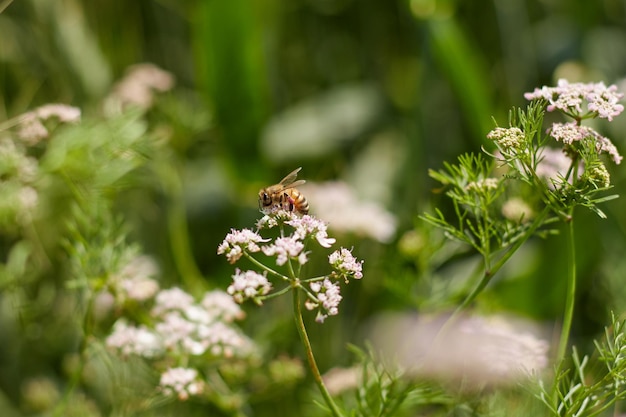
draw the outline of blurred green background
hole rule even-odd
[[[507,0],[479,1],[429,0],[88,0],[0,0],[0,121],[47,103],[65,103],[82,108],[86,118],[101,111],[99,105],[130,65],[150,61],[176,77],[176,88],[160,98],[160,111],[149,115],[167,125],[182,180],[181,202],[188,223],[190,251],[207,287],[226,288],[233,268],[216,255],[216,248],[230,228],[252,227],[257,216],[257,189],[275,182],[300,165],[302,177],[312,182],[340,179],[350,184],[361,199],[381,204],[397,217],[397,232],[389,244],[349,234],[339,239],[365,261],[365,280],[345,296],[341,315],[311,333],[321,353],[321,368],[351,361],[344,342],[361,340],[357,329],[379,311],[436,308],[447,288],[469,273],[466,266],[454,268],[434,263],[433,246],[442,239],[416,218],[422,212],[447,203],[426,175],[429,168],[440,168],[444,160],[452,162],[462,152],[479,152],[495,119],[504,126],[510,106],[524,106],[523,92],[564,79],[626,85],[626,1]],[[577,224],[579,283],[574,339],[586,344],[607,322],[609,308],[620,314],[626,305],[623,281],[626,276],[626,203],[621,199],[606,203],[607,221],[580,210]],[[562,237],[530,242],[478,300],[486,310],[507,310],[549,322],[561,316],[567,263]],[[168,284],[184,281],[171,252],[172,233],[166,226],[165,201],[169,193],[135,187],[121,196],[117,206],[130,222],[134,239],[159,260]],[[265,335],[274,342],[269,352],[291,351],[296,335],[290,320],[269,323],[274,305],[260,310],[250,307],[245,329],[251,335]],[[598,128],[625,153],[626,117],[622,116]],[[626,188],[623,166],[609,169],[618,195]],[[35,363],[52,363],[59,358],[37,352]],[[14,375],[5,374],[1,379],[6,388]],[[10,389],[7,399],[18,395]]]

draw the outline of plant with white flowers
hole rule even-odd
[[[619,102],[623,96],[614,85],[608,87],[601,83],[572,83],[559,79],[557,87],[542,87],[524,95],[530,102],[526,109],[515,109],[509,112],[509,127],[497,127],[486,135],[496,148],[483,155],[462,155],[458,165],[446,164],[444,170],[430,172],[431,176],[447,188],[447,196],[452,199],[456,219],[450,220],[440,211],[422,217],[430,223],[443,229],[448,236],[472,246],[483,258],[483,276],[469,292],[452,317],[458,317],[458,313],[471,303],[515,252],[534,234],[551,232],[550,224],[561,221],[567,224],[569,265],[562,327],[557,353],[557,365],[563,367],[572,321],[576,288],[576,258],[574,240],[574,208],[585,207],[603,218],[607,217],[598,205],[618,196],[605,194],[612,186],[606,163],[621,164],[622,158],[613,142],[582,122],[592,119],[604,119],[611,121],[625,109]],[[567,121],[554,122],[547,129],[543,126],[545,112],[559,112]],[[558,383],[553,388],[555,394],[546,396],[546,403],[558,399]]]
[[[326,249],[331,248],[337,241],[327,235],[327,224],[311,215],[300,216],[294,213],[280,210],[263,216],[257,223],[257,232],[249,229],[232,230],[218,247],[217,253],[225,256],[230,263],[234,264],[242,258],[248,259],[257,269],[244,271],[236,269],[232,283],[227,290],[239,304],[249,299],[258,305],[269,299],[292,291],[295,320],[300,336],[306,350],[310,368],[328,406],[335,417],[342,415],[325,386],[315,361],[302,316],[302,304],[307,310],[316,311],[316,322],[323,323],[327,317],[338,315],[341,299],[341,283],[347,284],[352,280],[363,278],[362,267],[363,261],[357,260],[349,249],[339,248],[328,255],[329,273],[325,275],[306,278],[302,276],[302,266],[309,262],[309,248],[314,247]],[[260,231],[275,228],[279,229],[279,236],[273,239],[261,237]],[[273,258],[276,267],[270,265],[266,257]],[[260,260],[262,253],[266,259]]]

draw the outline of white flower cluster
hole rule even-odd
[[[236,268],[236,273],[232,276],[233,282],[227,289],[227,293],[231,295],[233,300],[238,303],[241,303],[248,299],[252,300],[259,305],[263,304],[260,297],[269,293],[272,287],[265,274],[260,274],[254,271],[245,271],[243,272]]]
[[[106,338],[106,345],[111,348],[115,348],[124,356],[136,355],[148,358],[153,358],[163,353],[163,347],[159,340],[159,336],[143,325],[135,326],[130,324],[124,319],[119,319],[114,324],[112,333]]]
[[[226,255],[228,261],[233,264],[239,260],[243,254],[244,251],[251,253],[259,252],[260,250],[258,243],[270,241],[267,239],[263,239],[259,234],[248,229],[237,230],[231,229],[222,243],[218,247],[217,253]]]
[[[542,99],[547,100],[549,104],[547,108],[548,111],[559,110],[575,118],[583,118],[587,116],[591,113],[596,115],[601,118],[605,118],[610,121],[624,110],[624,106],[617,103],[622,99],[623,94],[617,91],[617,86],[613,85],[606,87],[604,83],[570,83],[564,79],[559,79],[556,87],[549,87],[545,86],[540,89],[536,88],[533,92],[525,93],[524,96],[527,100]],[[585,101],[587,104],[586,109],[582,108]]]
[[[277,265],[284,265],[288,260],[292,259],[296,260],[301,265],[305,264],[308,260],[306,252],[303,252],[304,244],[299,239],[294,236],[288,236],[286,237],[281,237],[276,239],[273,244],[267,245],[262,247],[263,253],[268,256],[276,256],[276,261]]]
[[[313,293],[314,298],[305,300],[305,307],[309,310],[319,309],[316,317],[317,322],[322,323],[330,315],[338,315],[338,306],[342,299],[340,292],[340,288],[338,284],[332,282],[329,278],[325,278],[322,282],[318,281],[310,283],[310,287]]]
[[[537,175],[545,180],[550,188],[553,189],[563,182],[563,179],[568,171],[572,163],[571,158],[566,155],[563,150],[562,150],[547,147],[542,149],[541,158],[536,168]],[[582,161],[577,168],[579,173],[583,172]],[[573,178],[569,178],[569,182],[572,183]]]
[[[347,283],[349,278],[360,279],[363,277],[362,268],[363,261],[359,261],[352,255],[351,251],[345,248],[338,249],[329,255],[329,263],[335,270],[337,276],[342,277]]]
[[[109,285],[115,294],[118,303],[122,304],[127,300],[133,300],[141,302],[148,300],[154,297],[159,290],[159,284],[154,278],[158,275],[159,271],[158,267],[153,259],[148,256],[140,255],[133,258],[127,263],[116,273],[109,278]]]
[[[294,218],[291,220],[284,222],[287,224],[295,228],[293,235],[299,239],[303,240],[312,235],[322,247],[329,248],[337,241],[333,238],[329,238],[327,232],[327,224],[318,219],[309,215],[305,215],[300,218]]]
[[[270,239],[264,239],[257,233],[246,229],[240,230],[232,230],[218,247],[217,254],[224,254],[232,264],[247,253],[255,263],[261,264],[249,255],[260,251],[267,256],[274,257],[278,266],[288,265],[292,269],[292,262],[298,265],[305,265],[309,259],[309,253],[305,250],[307,242],[315,242],[324,248],[329,248],[335,243],[335,239],[328,236],[326,223],[310,215],[299,216],[288,211],[281,211],[261,217],[257,224],[260,229],[269,229],[280,226],[282,234],[270,243]],[[340,286],[331,280],[343,279],[347,283],[352,279],[359,279],[363,278],[362,267],[363,261],[358,261],[348,249],[340,248],[329,255],[328,260],[333,270],[330,275],[309,280],[310,291],[305,289],[307,295],[306,306],[309,310],[318,309],[317,321],[322,323],[327,316],[337,314],[339,304],[342,298],[340,294]],[[250,299],[260,306],[273,287],[267,277],[267,272],[277,275],[282,275],[267,267],[263,274],[252,270],[244,271],[237,269],[232,278],[233,280],[227,291],[238,304]],[[282,276],[285,281],[294,280],[294,287],[302,288],[299,278]],[[284,234],[285,225],[293,229],[291,234]]]
[[[150,316],[154,321],[150,327],[143,325],[131,325],[124,319],[118,320],[113,327],[113,331],[106,341],[107,346],[117,349],[124,355],[134,354],[148,358],[152,358],[169,353],[198,356],[206,354],[219,357],[247,356],[255,352],[254,343],[231,324],[233,320],[242,318],[243,314],[238,305],[226,294],[220,291],[207,292],[200,303],[196,303],[191,295],[178,288],[172,288],[158,292]]]
[[[459,317],[455,321],[446,323],[448,316],[428,316],[403,314],[384,315],[373,322],[371,336],[374,346],[382,352],[383,356],[392,357],[408,371],[422,377],[461,381],[468,387],[482,387],[486,384],[506,384],[515,383],[533,373],[539,373],[547,369],[549,365],[548,353],[551,346],[543,336],[546,332],[535,324],[519,318],[510,316],[472,316]]]
[[[162,392],[167,396],[175,395],[179,400],[184,401],[190,398],[189,397],[198,395],[202,393],[204,389],[204,383],[199,379],[197,370],[189,368],[178,367],[176,368],[171,368],[164,372],[161,376],[159,385]]]
[[[578,125],[576,122],[571,122],[567,123],[554,123],[549,130],[549,135],[556,140],[565,144],[570,145],[577,141],[581,141],[587,138],[595,140],[596,146],[597,153],[607,153],[616,164],[620,164],[623,158],[619,153],[614,144],[607,138],[601,135],[593,129],[587,126]]]
[[[63,104],[47,104],[24,114],[18,117],[19,123],[18,137],[28,145],[32,146],[49,137],[49,129],[43,123],[50,119],[56,119],[61,123],[75,123],[80,121],[81,117],[81,109]]]
[[[593,117],[605,118],[610,121],[624,110],[624,106],[618,103],[623,98],[623,94],[617,91],[617,87],[613,85],[607,87],[602,83],[570,83],[566,80],[560,79],[556,87],[542,87],[524,95],[527,100],[545,99],[548,103],[547,111],[559,110],[574,120],[567,123],[553,123],[548,130],[548,134],[559,142],[572,147],[584,140],[590,140],[595,146],[596,153],[607,153],[615,164],[620,164],[623,158],[613,143],[590,127],[581,125],[582,120]]]
[[[129,106],[135,106],[142,109],[147,109],[151,107],[154,101],[154,92],[165,92],[171,90],[174,86],[175,80],[172,74],[150,63],[142,63],[129,67],[123,79],[116,83],[112,91],[105,101],[105,111],[110,114],[121,111],[122,108]]]

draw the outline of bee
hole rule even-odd
[[[306,181],[304,180],[296,180],[297,175],[301,168],[301,166],[290,173],[277,184],[264,188],[259,191],[259,208],[262,212],[266,213],[276,209],[280,209],[301,214],[303,215],[308,214],[309,205],[303,194],[294,187],[303,185]]]

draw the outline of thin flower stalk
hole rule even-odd
[[[302,305],[298,288],[294,287],[293,296],[293,301],[294,315],[297,329],[301,340],[305,349],[307,360],[315,382],[332,414],[335,417],[343,417],[342,413],[334,401],[327,388],[317,365],[310,341],[305,326],[302,313]]]

